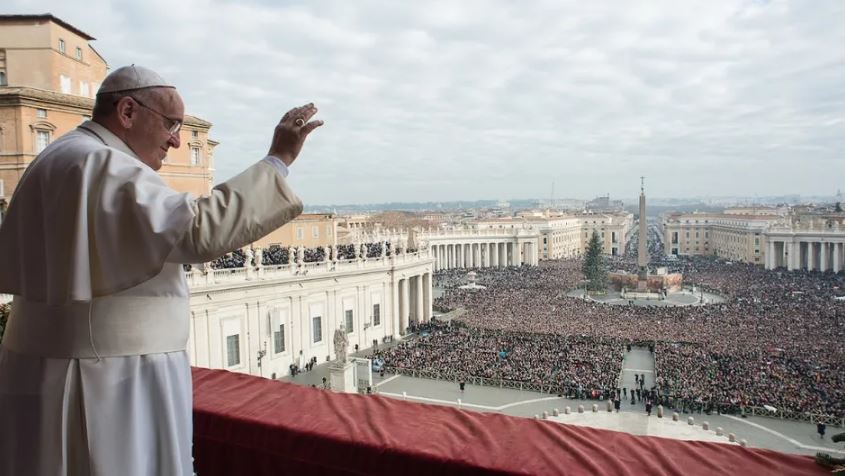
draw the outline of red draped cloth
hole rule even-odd
[[[463,474],[671,475],[702,475],[731,474],[756,476],[828,474],[810,458],[725,444],[671,440],[496,414],[465,411],[450,407],[414,403],[373,395],[366,396],[338,393],[219,370],[193,368],[195,469],[199,476],[228,475],[397,475],[401,476]]]

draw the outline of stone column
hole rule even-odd
[[[400,282],[395,280],[391,287],[391,315],[390,324],[391,330],[390,335],[396,335],[396,327],[400,327],[399,335],[404,335],[404,330],[401,329],[401,318],[400,295],[401,285],[400,287]]]
[[[492,248],[490,243],[488,242],[489,243],[485,243],[484,248],[485,251],[484,266],[488,268],[492,266],[491,258],[492,258],[491,254],[491,250]]]
[[[400,291],[400,303],[401,307],[400,314],[400,333],[404,335],[409,323],[409,315],[410,311],[409,306],[410,293],[409,278],[405,278],[400,281],[401,286]]]
[[[464,266],[464,255],[463,244],[458,244],[457,246],[456,244],[457,255],[457,259],[456,268],[463,268]]]
[[[768,241],[766,260],[766,269],[770,270],[775,269],[777,264],[775,258],[775,242],[772,240]]]
[[[415,302],[416,306],[415,317],[417,324],[419,324],[425,321],[425,316],[424,311],[425,305],[423,281],[423,276],[422,274],[415,277],[416,284],[416,288],[415,292],[416,296]]]
[[[470,244],[465,244],[463,245],[464,255],[464,267],[469,269],[472,265],[472,245]]]
[[[789,271],[795,270],[794,264],[796,260],[795,259],[796,254],[795,249],[796,247],[794,242],[785,242],[784,246],[786,257],[786,266]]]
[[[466,252],[465,264],[466,268],[470,268],[473,267],[473,253],[474,249],[472,243],[468,243],[470,244],[465,244],[465,254]]]
[[[806,245],[807,245],[806,254],[807,271],[813,271],[815,266],[813,262],[814,260],[814,242],[807,242]]]
[[[424,277],[423,284],[424,306],[424,310],[423,314],[425,322],[429,322],[432,316],[433,297],[432,278],[432,273],[426,273],[422,276]]]
[[[496,243],[491,243],[491,259],[490,266],[496,268],[494,267],[498,267],[498,244]]]
[[[481,243],[477,243],[473,245],[475,250],[474,255],[474,267],[479,268],[483,267],[481,260],[482,258]]]
[[[827,251],[828,243],[824,242],[820,242],[820,248],[819,271],[824,273],[827,269],[828,260],[827,257]]]
[[[517,242],[514,248],[514,258],[515,266],[521,266],[523,263],[523,253],[524,243],[517,241]]]
[[[833,267],[832,269],[834,273],[838,273],[840,270],[841,251],[839,249],[843,247],[843,243],[833,243]]]

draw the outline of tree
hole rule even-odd
[[[841,204],[841,202],[837,202],[836,204],[835,211],[838,212],[842,212],[843,210]]]
[[[588,289],[595,291],[605,290],[607,283],[607,272],[605,268],[603,249],[598,233],[594,231],[590,239],[582,267],[582,271],[588,281]]]

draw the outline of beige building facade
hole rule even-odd
[[[50,143],[91,117],[95,94],[107,72],[106,61],[87,43],[95,38],[51,15],[0,15],[0,71],[4,80],[0,82],[0,210],[4,209],[29,163]],[[170,151],[165,163],[159,173],[172,188],[198,196],[208,194],[213,184],[214,162],[213,150],[218,143],[208,137],[212,124],[188,114],[180,133],[181,148]]]
[[[263,248],[274,245],[286,247],[291,246],[313,248],[338,244],[338,231],[341,220],[332,214],[302,214],[294,220],[284,225],[253,244],[255,246]]]
[[[843,264],[845,236],[845,214],[820,214],[804,213],[782,209],[779,214],[750,209],[742,211],[732,210],[725,213],[697,213],[665,215],[662,220],[662,228],[664,235],[664,250],[666,255],[707,255],[763,266],[767,269],[785,268],[789,270],[827,271],[838,272],[844,269]]]
[[[624,253],[627,237],[633,224],[633,215],[626,213],[600,213],[566,214],[551,216],[547,213],[536,212],[514,217],[478,220],[462,227],[431,229],[421,232],[420,240],[431,248],[435,259],[435,269],[442,269],[536,265],[542,260],[573,258],[583,254],[594,231],[601,237],[605,254],[620,255]]]
[[[62,94],[93,98],[107,72],[107,63],[89,43],[96,38],[49,14],[44,15],[0,15],[0,86],[13,85],[57,92]]]
[[[633,214],[625,212],[618,212],[616,213],[584,213],[577,215],[581,221],[581,253],[585,252],[593,232],[597,233],[601,239],[604,252],[609,255],[615,256],[624,254],[629,234],[634,222]]]

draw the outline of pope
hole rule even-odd
[[[0,352],[0,475],[192,475],[192,377],[186,349],[189,331],[189,291],[181,264],[207,262],[257,240],[301,214],[303,206],[285,178],[309,134],[323,122],[312,119],[318,110],[312,103],[287,111],[276,126],[267,156],[199,199],[170,189],[157,173],[170,148],[179,148],[184,104],[175,87],[149,68],[132,65],[110,72],[98,90],[91,119],[52,143],[30,163],[12,196],[0,233],[0,292],[14,295],[11,314]]]

